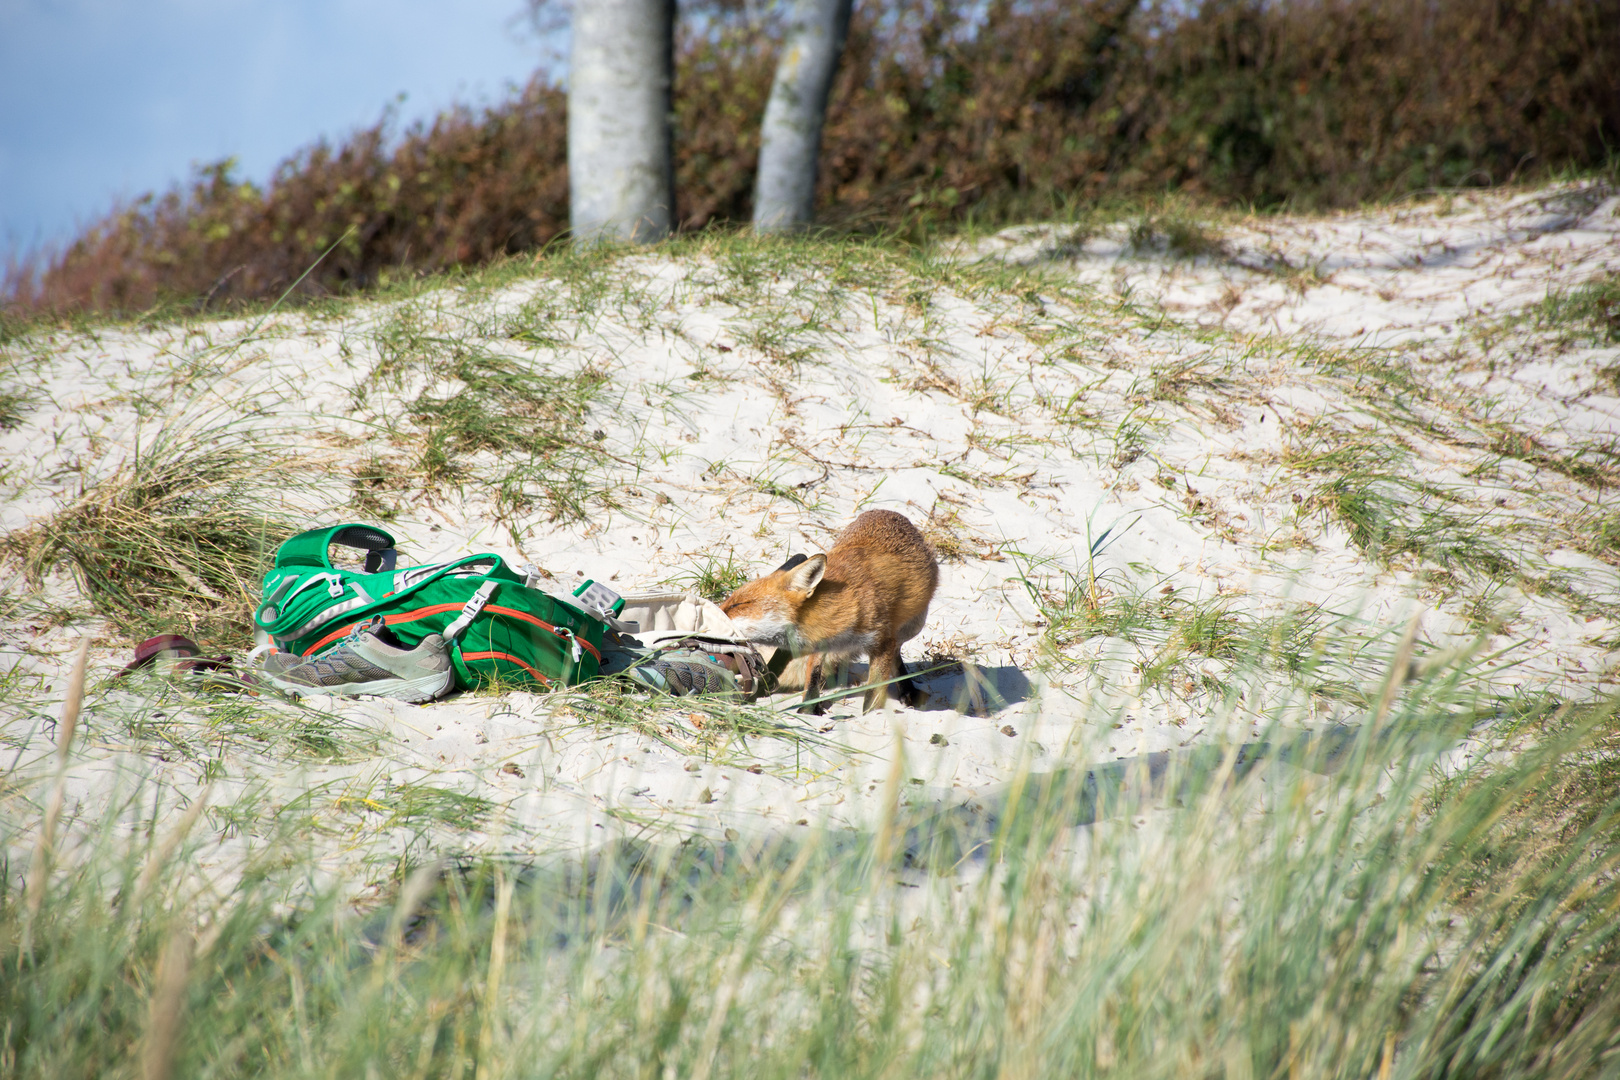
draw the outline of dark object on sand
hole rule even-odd
[[[181,634],[162,634],[144,640],[136,646],[134,657],[115,677],[122,677],[140,669],[156,664],[161,660],[172,661],[174,672],[202,671],[228,671],[232,665],[229,656],[205,657],[197,643]]]

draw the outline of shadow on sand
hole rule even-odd
[[[1027,700],[1033,691],[1033,685],[1022,670],[1013,665],[988,666],[960,660],[932,674],[920,674],[914,678],[917,684],[928,695],[922,711],[954,710],[967,715],[985,716],[1008,706]]]
[[[926,697],[918,711],[956,711],[965,715],[987,716],[1001,709],[1027,700],[1033,692],[1033,684],[1021,669],[1014,665],[981,665],[968,661],[941,658],[933,661],[908,661],[907,665],[911,678]],[[866,664],[856,663],[849,666],[846,680],[837,680],[829,685],[829,694],[846,694],[852,698],[858,696],[858,689],[866,680],[869,668]]]
[[[396,907],[379,911],[365,927],[366,942],[378,944],[389,927],[404,927],[407,940],[421,941],[439,934],[445,911],[492,911],[497,881],[510,880],[515,886],[514,911],[524,910],[562,945],[589,933],[616,933],[651,914],[664,926],[683,919],[709,901],[732,901],[753,882],[771,880],[853,890],[870,887],[874,871],[947,873],[1021,847],[1035,829],[1081,827],[1167,801],[1186,803],[1217,788],[1232,786],[1266,762],[1328,775],[1380,740],[1362,739],[1357,727],[1337,726],[1278,739],[1164,751],[1106,763],[1027,773],[958,803],[905,805],[895,791],[886,818],[871,830],[774,832],[722,840],[695,835],[675,843],[620,839],[586,855],[540,863],[518,858],[464,857],[422,868],[402,887]]]

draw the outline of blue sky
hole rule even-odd
[[[262,183],[279,161],[323,135],[335,139],[376,121],[400,93],[399,123],[433,115],[453,102],[480,104],[501,99],[510,85],[521,85],[548,54],[528,22],[521,0],[29,0],[0,0],[0,253],[61,241],[124,199],[188,178],[192,165],[236,156],[243,176]]]

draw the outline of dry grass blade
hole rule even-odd
[[[87,671],[87,660],[90,637],[84,637],[75,653],[66,689],[57,740],[58,771],[65,769],[83,702]]]
[[[1407,681],[1412,668],[1412,659],[1416,641],[1421,628],[1422,616],[1421,611],[1413,615],[1398,645],[1372,716],[1371,724],[1374,731],[1382,726],[1401,688]]]
[[[419,867],[408,877],[401,888],[389,926],[386,949],[378,953],[379,964],[388,951],[397,947],[416,913],[440,879],[445,870],[446,864],[443,859],[434,859]]]
[[[155,986],[150,1000],[148,1025],[142,1052],[142,1080],[167,1080],[172,1075],[174,1058],[181,1032],[184,1008],[184,995],[189,977],[195,943],[190,928],[177,927],[169,938],[158,968]]]
[[[896,720],[894,731],[894,744],[888,773],[884,782],[883,804],[877,831],[873,868],[874,881],[881,880],[888,871],[888,864],[892,854],[898,822],[901,786],[904,780],[904,738],[902,725]]]
[[[143,868],[132,895],[131,908],[137,908],[146,895],[162,869],[167,865],[206,807],[213,791],[212,783],[194,798],[174,828],[169,832]]]
[[[491,941],[490,957],[484,997],[483,1022],[480,1029],[477,1080],[487,1080],[495,1074],[490,1063],[494,1046],[496,1018],[505,963],[511,904],[515,883],[497,866],[496,873],[496,903]]]
[[[41,828],[32,857],[25,889],[25,914],[19,960],[30,955],[32,926],[43,902],[54,845],[55,833],[64,797],[65,771],[83,700],[89,642],[87,637],[80,642],[69,678],[57,737],[57,769],[47,801]]]

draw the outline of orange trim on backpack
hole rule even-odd
[[[449,611],[461,611],[465,604],[447,604],[431,605],[405,612],[384,616],[385,625],[390,626]],[[499,605],[489,604],[483,610],[493,614],[507,615],[535,625],[561,638],[566,636],[555,626],[527,613]],[[349,624],[331,632],[309,647],[302,655],[309,656],[350,632],[359,622]],[[600,651],[582,637],[575,636],[574,640],[601,663]]]
[[[384,616],[385,625],[390,626],[443,612],[460,610],[466,605],[453,603],[426,606],[411,611]],[[303,655],[310,656],[325,646],[349,633],[359,623],[355,622],[334,630],[308,648]]]
[[[544,685],[551,686],[551,680],[541,673],[517,657],[507,653],[494,651],[476,652],[464,652],[460,654],[463,662],[475,660],[496,659],[508,661],[521,667],[535,679]]]
[[[495,613],[511,616],[534,624],[553,633],[560,638],[564,637],[557,627],[529,614],[513,609],[490,603],[484,610]],[[593,655],[600,664],[601,656],[600,651],[580,636],[573,639],[582,647]]]

